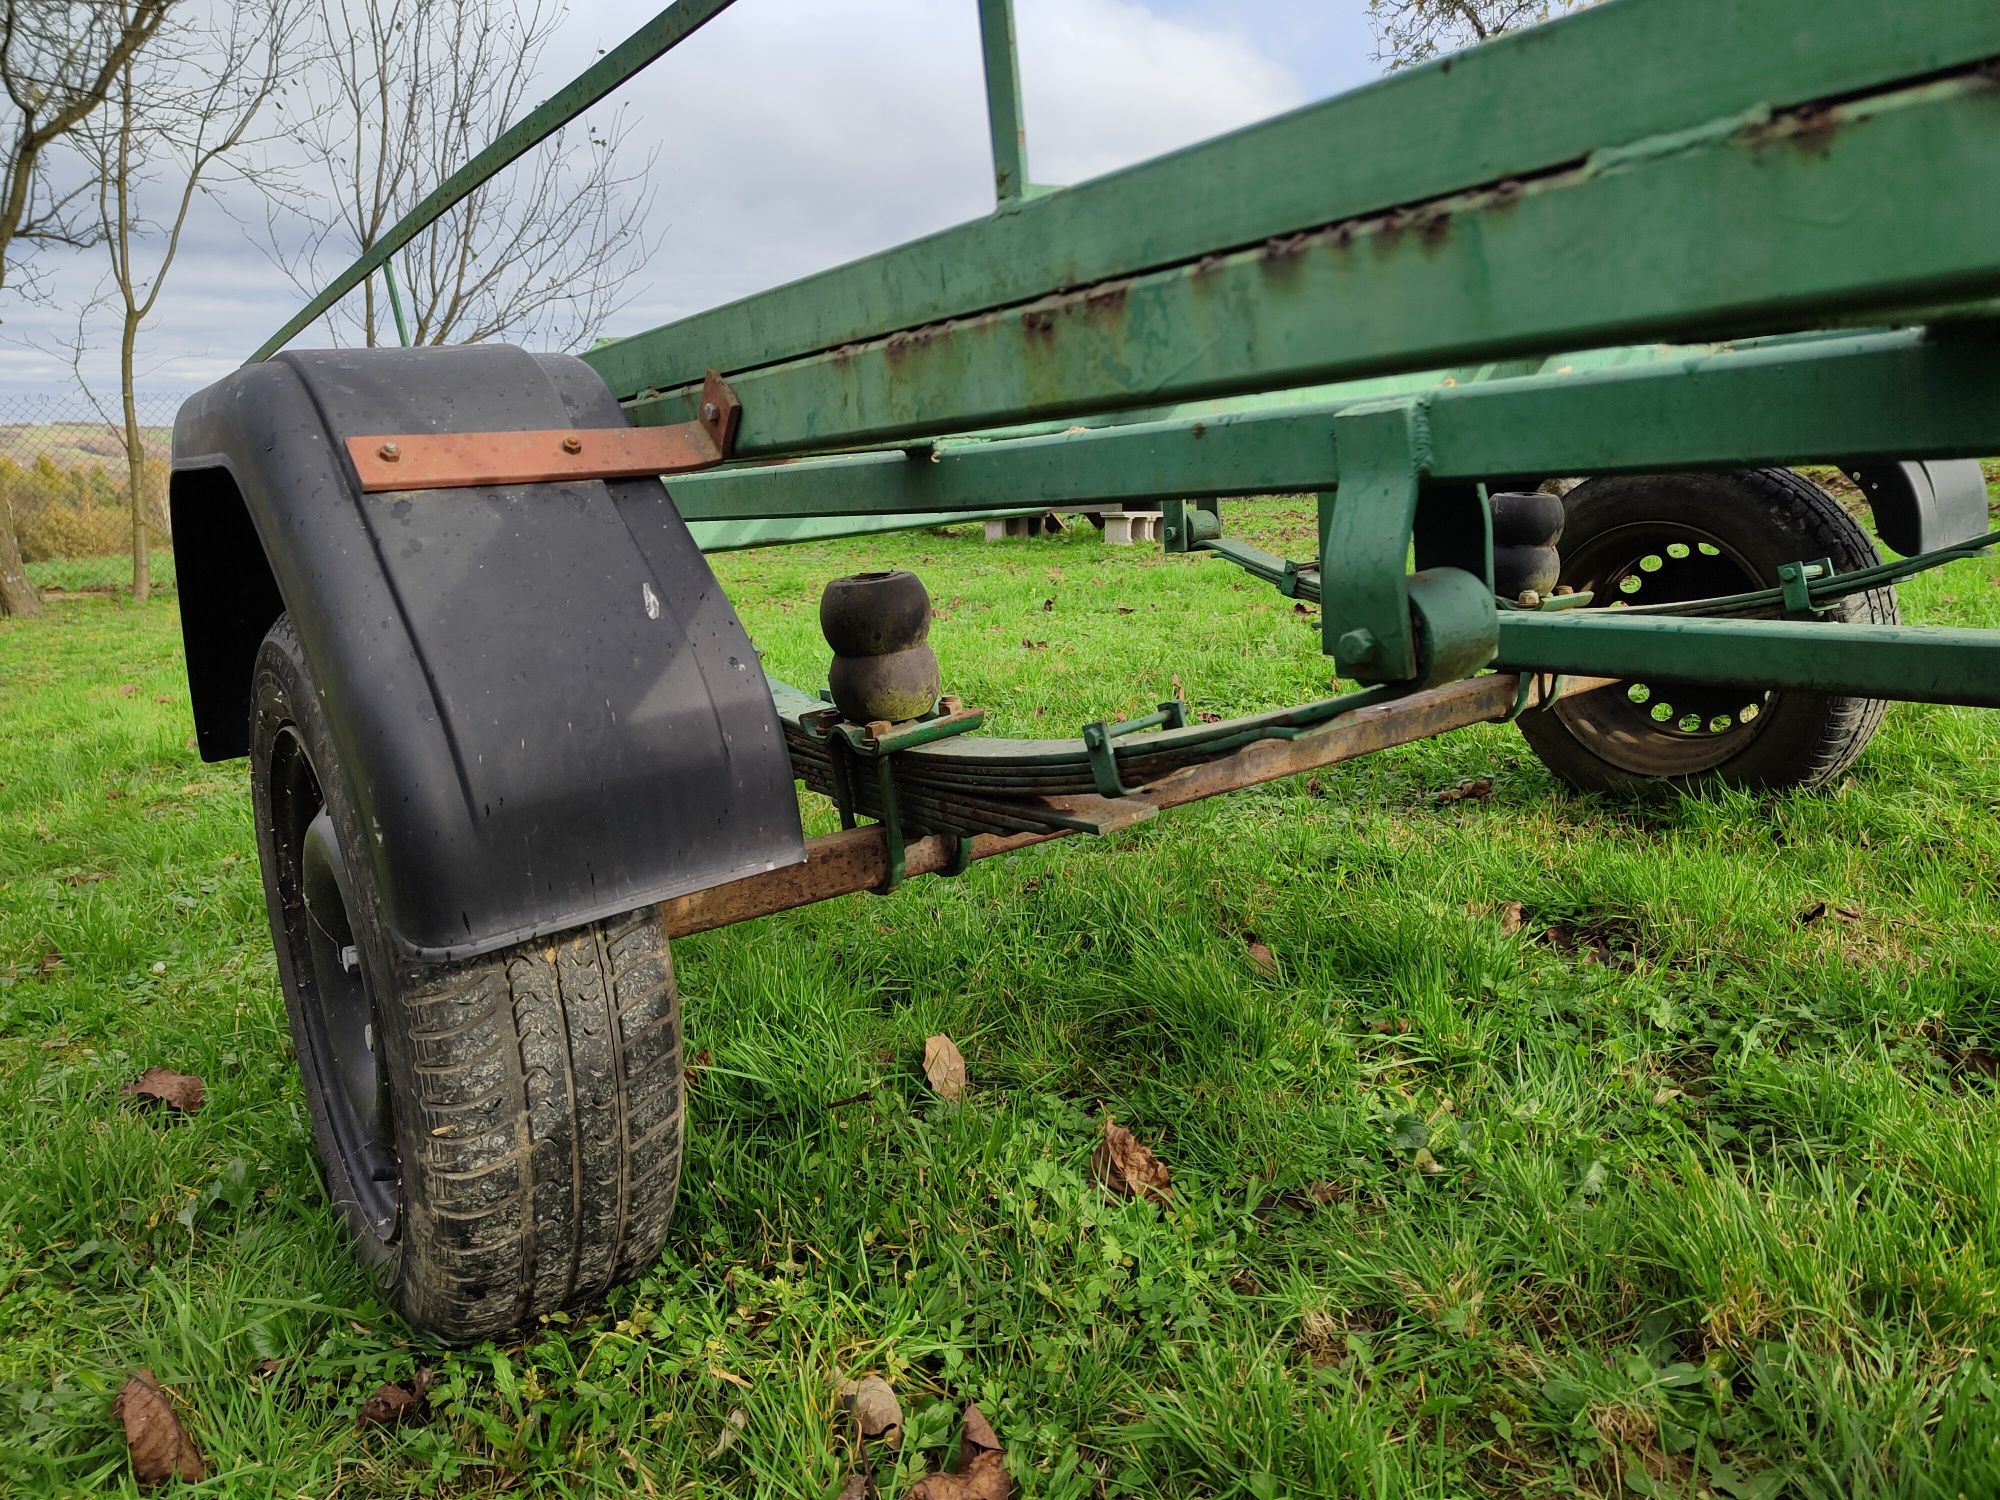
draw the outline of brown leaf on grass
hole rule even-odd
[[[1525,915],[1523,904],[1517,901],[1510,901],[1502,904],[1498,910],[1498,917],[1501,931],[1504,936],[1513,936],[1521,930]]]
[[[900,1404],[892,1388],[879,1376],[872,1375],[844,1383],[836,1394],[839,1408],[851,1419],[859,1436],[864,1439],[880,1437],[892,1448],[900,1447],[903,1418]]]
[[[1114,606],[1115,612],[1119,615],[1128,615],[1135,612],[1134,607],[1126,606]]]
[[[1795,920],[1800,928],[1810,927],[1830,915],[1848,923],[1861,920],[1861,913],[1857,908],[1834,906],[1823,900],[1814,903],[1800,912]]]
[[[1302,601],[1294,603],[1292,611],[1295,615],[1305,616],[1314,613],[1313,609],[1307,604]]]
[[[736,1444],[749,1419],[747,1409],[739,1406],[730,1408],[717,1440],[706,1456],[709,1462],[719,1458]]]
[[[1323,798],[1325,794],[1320,779],[1316,776],[1309,776],[1305,784],[1305,790],[1310,797],[1317,798]]]
[[[64,965],[64,958],[59,950],[52,946],[44,952],[37,965],[35,972],[38,980],[45,981]]]
[[[959,1050],[947,1035],[937,1034],[928,1038],[925,1046],[923,1066],[926,1077],[933,1091],[942,1099],[952,1102],[962,1099],[968,1087],[966,1066]]]
[[[79,887],[109,880],[113,877],[109,871],[77,871],[63,877],[63,883],[68,886]]]
[[[360,1427],[397,1425],[422,1415],[427,1405],[427,1392],[434,1379],[434,1372],[428,1368],[420,1368],[411,1381],[404,1383],[383,1383],[363,1404],[357,1418]]]
[[[908,1500],[1010,1500],[1011,1481],[997,1435],[976,1406],[968,1403],[957,1461],[951,1471],[927,1476],[907,1490]]]
[[[835,1500],[867,1500],[871,1490],[870,1480],[867,1474],[860,1472],[851,1472]]]
[[[1046,649],[1049,641],[1043,640],[1038,641],[1028,638],[1023,638],[1021,645],[1024,649],[1033,650]]]
[[[1185,695],[1180,677],[1175,673],[1170,676],[1170,695],[1173,700],[1184,701]]]
[[[1198,710],[1195,716],[1198,722],[1207,724],[1222,722],[1223,715],[1217,712],[1206,710]]]
[[[1481,777],[1465,781],[1454,787],[1438,792],[1433,801],[1440,806],[1466,800],[1479,800],[1488,797],[1493,792],[1494,784],[1491,777]]]
[[[1053,612],[1056,606],[1054,598],[1047,598],[1042,603],[1041,608],[1042,612]]]
[[[1246,950],[1253,968],[1264,975],[1277,975],[1278,965],[1272,950],[1253,936],[1248,937]]]
[[[184,1430],[169,1401],[149,1368],[135,1370],[118,1394],[113,1409],[123,1426],[135,1478],[142,1485],[156,1485],[174,1477],[194,1483],[206,1478],[205,1463]]]
[[[713,1060],[711,1049],[704,1048],[683,1069],[683,1083],[686,1091],[692,1092],[699,1086],[702,1076],[712,1064]]]
[[[1163,1203],[1171,1197],[1171,1174],[1166,1165],[1128,1131],[1107,1116],[1104,1122],[1103,1138],[1093,1152],[1091,1163],[1094,1179],[1107,1190],[1121,1196],[1148,1198]]]
[[[121,1094],[145,1104],[165,1104],[183,1113],[192,1114],[201,1108],[205,1095],[204,1082],[198,1077],[162,1068],[147,1068],[139,1077],[121,1089]]]
[[[138,691],[137,683],[128,683],[120,684],[118,691],[121,695],[127,698],[135,697]]]

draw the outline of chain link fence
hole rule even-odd
[[[0,395],[0,498],[33,582],[43,590],[101,589],[130,585],[135,503],[146,527],[155,586],[172,586],[173,574],[167,492],[172,420],[182,398],[180,393],[141,393],[136,402],[139,420],[136,485],[124,426],[114,409],[111,421],[77,398]]]

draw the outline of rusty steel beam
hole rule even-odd
[[[1219,758],[1180,770],[1130,795],[1161,810],[1320,768],[1478,723],[1505,719],[1520,705],[1529,709],[1551,701],[1552,678],[1529,678],[1525,700],[1521,698],[1522,678],[1512,674],[1497,674],[1460,681],[1356,712],[1291,740],[1261,740]],[[683,937],[885,885],[891,872],[886,836],[878,825],[808,839],[806,862],[730,882],[662,903],[661,911],[671,936]],[[905,876],[938,873],[953,864],[958,840],[951,835],[934,835],[908,842],[904,857]],[[1066,836],[1067,831],[975,836],[970,857],[981,860]],[[1563,679],[1560,693],[1569,696],[1610,685],[1608,678]]]

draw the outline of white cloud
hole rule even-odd
[[[984,214],[992,197],[975,10],[969,0],[743,0],[616,96],[632,111],[635,152],[657,147],[653,227],[660,245],[615,330],[635,331]],[[1134,0],[1020,0],[1019,13],[1031,172],[1038,182],[1075,182],[1292,107],[1307,98],[1297,76],[1244,28],[1161,14]],[[198,222],[144,343],[149,387],[189,389],[232,367],[303,300],[234,223],[212,208]],[[551,87],[631,29],[645,12],[614,0],[579,0],[548,61]],[[48,389],[61,373],[17,346],[0,343],[0,392]],[[74,312],[18,305],[0,310],[7,337],[61,337],[74,327]],[[97,262],[87,254],[53,278],[59,293],[74,298],[96,280]],[[237,199],[237,218],[256,225],[262,209]]]

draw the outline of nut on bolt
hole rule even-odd
[[[701,417],[704,422],[713,423],[720,417],[719,409],[716,403],[709,401],[703,403],[701,407]]]
[[[1525,610],[1531,610],[1540,609],[1542,602],[1541,595],[1535,590],[1529,589],[1521,592],[1516,601],[1519,607]]]
[[[1377,656],[1379,644],[1372,632],[1364,628],[1357,628],[1343,633],[1337,640],[1338,655],[1345,661],[1357,664],[1366,664]]]
[[[378,457],[385,462],[397,462],[400,457],[400,449],[398,444],[394,442],[384,442],[378,449]]]
[[[583,445],[581,438],[575,434],[565,435],[561,442],[562,450],[567,454],[574,455],[581,453]]]

